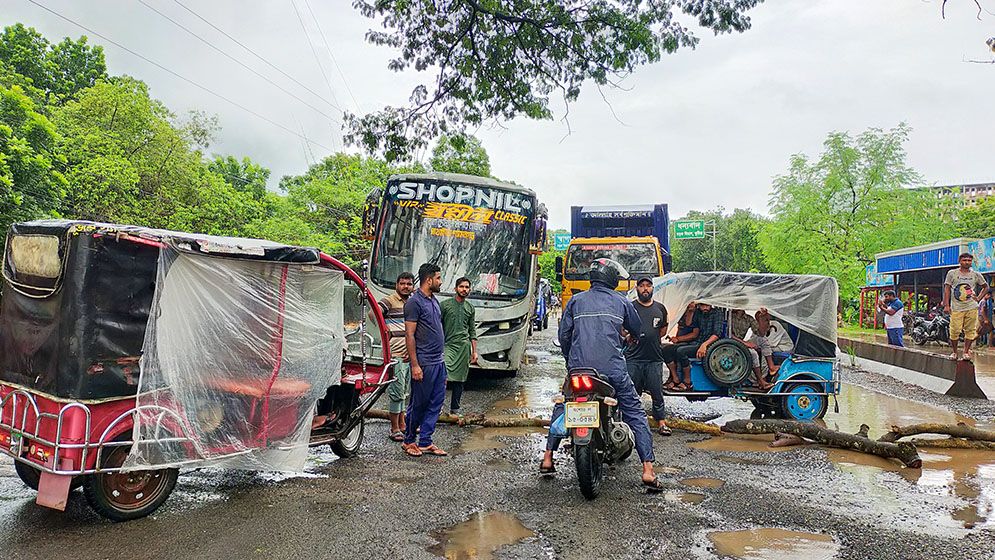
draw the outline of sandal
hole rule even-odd
[[[398,442],[402,442],[405,435],[403,431],[397,430],[399,431],[392,432],[388,437],[391,441]]]
[[[653,477],[655,478],[651,481],[642,480],[643,487],[646,487],[649,493],[658,493],[663,492],[665,488],[663,484],[659,479],[659,477]]]
[[[973,352],[969,351],[965,351],[963,355],[963,361],[973,361]]]
[[[541,460],[540,464],[539,473],[542,475],[552,475],[556,473],[555,464],[553,463],[548,467],[545,466]]]
[[[681,382],[682,383],[678,383],[674,386],[673,390],[677,392],[685,392],[687,389],[687,385]]]
[[[422,454],[427,454],[437,456],[448,456],[448,453],[440,448],[433,444],[426,447],[418,447]]]
[[[402,449],[410,456],[415,457],[420,457],[424,454],[418,446],[414,443],[406,443],[402,445]]]
[[[672,381],[668,381],[667,383],[663,385],[663,389],[669,390],[671,391],[675,390],[677,383],[676,383]]]
[[[660,426],[658,428],[657,433],[662,436],[672,436],[672,431],[666,424],[661,422]]]

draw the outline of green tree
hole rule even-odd
[[[18,86],[8,88],[0,85],[0,226],[5,232],[12,222],[58,215],[67,181],[59,169],[65,165],[57,150],[59,137],[53,124],[40,112],[31,98]]]
[[[451,135],[442,135],[433,151],[430,161],[430,166],[433,171],[459,173],[484,177],[490,177],[490,163],[489,156],[479,140],[474,136],[466,134],[455,134]]]
[[[49,62],[50,79],[49,84],[50,90],[60,104],[75,98],[80,91],[108,78],[103,50],[100,46],[88,46],[87,39],[84,35],[75,41],[67,37],[61,42],[52,46],[46,57]]]
[[[659,61],[663,54],[696,45],[699,39],[678,18],[681,13],[695,19],[702,29],[718,34],[749,29],[751,19],[745,14],[762,0],[679,0],[675,2],[632,0],[518,0],[509,3],[492,0],[459,0],[441,5],[433,0],[357,0],[352,3],[364,16],[378,20],[384,30],[369,30],[366,39],[377,45],[386,45],[401,53],[388,64],[392,71],[434,72],[433,78],[413,89],[408,107],[389,107],[364,116],[346,114],[347,142],[360,145],[370,153],[384,154],[388,161],[408,159],[434,137],[491,120],[500,121],[522,116],[533,119],[552,119],[551,102],[555,98],[569,104],[578,98],[585,81],[599,86],[613,85],[642,65]]]
[[[763,218],[746,209],[736,209],[730,214],[725,214],[723,207],[708,211],[691,211],[682,220],[715,221],[716,237],[714,241],[709,237],[698,240],[672,240],[671,246],[674,270],[678,272],[719,270],[739,272],[752,272],[757,273],[768,272],[768,268],[758,240],[758,234],[764,223]],[[716,265],[713,269],[713,256]]]
[[[246,157],[240,160],[233,156],[228,156],[216,156],[214,160],[210,162],[209,169],[219,175],[236,190],[248,193],[257,199],[262,199],[266,191],[266,186],[271,170],[253,162],[250,158]]]
[[[922,184],[922,178],[907,164],[904,146],[910,132],[908,125],[902,124],[890,130],[869,129],[854,137],[842,132],[832,132],[824,143],[824,151],[815,162],[800,153],[792,157],[788,172],[775,178],[771,203],[772,220],[761,230],[760,243],[771,271],[787,273],[812,273],[833,276],[838,280],[842,296],[847,299],[855,297],[864,277],[864,269],[878,252],[944,239],[954,233],[953,222],[942,218],[943,204],[931,191],[906,187]]]
[[[548,232],[549,244],[549,249],[538,257],[538,262],[540,269],[540,276],[549,280],[554,293],[560,294],[562,287],[561,282],[557,281],[556,276],[556,272],[555,261],[557,257],[561,257],[565,258],[565,250],[558,251],[553,248],[553,236],[557,233],[570,233],[565,229],[556,229]]]
[[[254,232],[286,232],[286,225],[274,222],[292,219],[297,223],[309,224],[311,230],[301,237],[318,241],[317,246],[351,265],[369,257],[370,245],[361,236],[362,211],[366,196],[374,188],[383,186],[391,174],[425,171],[421,165],[401,166],[389,164],[382,159],[350,154],[336,153],[313,165],[303,175],[282,177],[279,188],[287,194],[287,206],[282,208],[273,216],[252,225]],[[285,236],[273,240],[286,241]]]
[[[957,228],[960,235],[966,237],[986,238],[995,236],[995,197],[985,197],[970,204],[964,205],[959,210],[957,218]]]
[[[34,87],[44,90],[48,90],[51,84],[51,61],[48,55],[50,44],[42,35],[33,28],[27,27],[20,23],[11,26],[5,27],[0,35],[0,59],[16,73],[28,79]]]

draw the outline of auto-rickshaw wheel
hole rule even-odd
[[[41,470],[19,461],[15,461],[14,464],[17,475],[26,486],[31,489],[37,491],[39,487],[41,475]],[[70,486],[70,491],[75,490],[81,487],[86,477],[84,476],[75,476]]]
[[[91,507],[102,516],[116,522],[132,520],[150,515],[168,498],[175,486],[178,476],[178,468],[166,468],[164,469],[94,474],[87,477],[83,485],[84,494]],[[109,468],[122,466],[129,452],[129,447],[119,446],[104,449],[101,466]]]
[[[820,386],[814,383],[795,383],[787,390],[788,394],[781,399],[781,414],[784,419],[805,422],[823,418],[828,410],[828,397],[822,393]]]
[[[350,458],[358,454],[360,448],[364,437],[365,429],[365,417],[364,415],[351,431],[342,438],[332,441],[330,445],[333,452],[340,458]]]

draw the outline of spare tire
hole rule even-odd
[[[752,362],[749,349],[742,343],[733,339],[721,339],[711,344],[702,363],[704,371],[708,377],[720,386],[737,386],[752,373]]]

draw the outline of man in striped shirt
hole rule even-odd
[[[400,361],[394,371],[395,379],[387,389],[388,403],[388,413],[391,424],[390,440],[402,442],[406,428],[405,419],[405,410],[410,391],[410,367],[405,339],[404,306],[414,289],[414,275],[409,272],[403,272],[397,277],[395,285],[395,293],[384,298],[379,302],[390,336],[389,343],[392,357]]]

